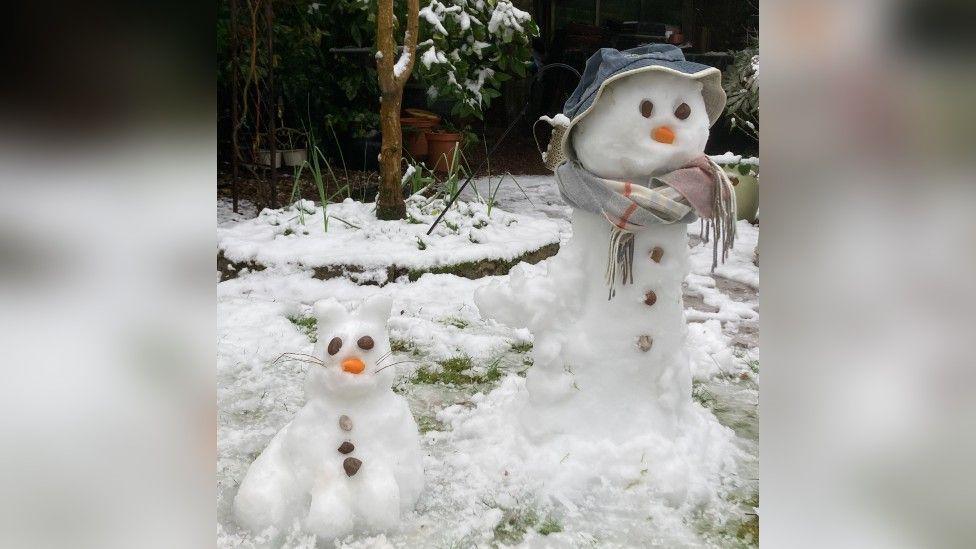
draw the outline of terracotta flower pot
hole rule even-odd
[[[439,125],[441,121],[441,117],[436,114],[432,112],[421,109],[413,108],[408,108],[403,110],[409,117],[414,118],[419,118],[426,119],[434,121],[435,125]]]
[[[428,164],[433,163],[433,171],[440,173],[448,173],[450,170],[455,157],[455,151],[458,147],[462,137],[461,133],[439,132],[428,132],[425,134],[428,147]]]
[[[421,117],[400,117],[403,146],[410,156],[417,160],[425,160],[428,154],[428,145],[425,136],[426,132],[436,127],[440,120]]]

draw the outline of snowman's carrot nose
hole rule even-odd
[[[363,372],[365,368],[364,362],[358,358],[349,358],[341,362],[341,365],[343,371],[355,374],[359,374]]]
[[[673,130],[666,126],[659,126],[652,131],[652,138],[656,141],[667,144],[672,144],[674,141],[676,136]]]

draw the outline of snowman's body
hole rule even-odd
[[[682,302],[682,282],[688,272],[687,225],[682,222],[652,225],[634,233],[633,282],[614,281],[612,299],[607,279],[608,243],[613,226],[604,215],[574,208],[571,240],[550,263],[547,275],[531,277],[516,269],[509,284],[493,284],[475,296],[481,311],[504,322],[528,327],[535,334],[534,363],[525,380],[529,397],[523,404],[522,423],[528,434],[537,440],[565,436],[622,441],[649,431],[672,437],[691,403],[691,376],[685,344],[686,328]],[[598,177],[639,182],[678,169],[703,153],[709,126],[699,82],[660,72],[646,72],[611,82],[587,114],[570,133],[567,156]]]
[[[598,215],[575,210],[572,223],[575,237],[550,265],[550,274],[581,266],[582,276],[574,275],[574,286],[562,286],[561,276],[552,281],[565,292],[575,292],[575,304],[562,315],[550,317],[553,324],[535,332],[534,366],[527,374],[526,384],[531,396],[521,418],[528,433],[544,438],[548,435],[573,434],[595,438],[625,439],[635,434],[655,432],[672,436],[678,416],[690,398],[691,382],[684,342],[686,330],[682,308],[681,283],[687,272],[687,238],[684,225],[670,225],[643,232],[635,238],[634,284],[616,285],[614,298],[609,300],[605,274],[607,258],[607,221]],[[659,262],[650,258],[656,248],[660,255]]]
[[[276,436],[250,467],[233,504],[238,521],[256,533],[272,525],[287,532],[297,520],[302,529],[327,540],[354,532],[386,532],[396,527],[402,514],[412,509],[423,487],[423,470],[417,426],[405,400],[391,391],[392,368],[381,370],[383,363],[376,361],[390,350],[384,326],[391,306],[388,300],[367,303],[355,317],[350,317],[340,304],[327,302],[316,306],[324,366],[312,365],[305,387],[308,402]],[[371,341],[368,350],[359,345],[367,335]],[[341,344],[324,347],[337,339]]]

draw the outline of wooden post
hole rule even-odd
[[[232,93],[232,176],[231,184],[233,212],[238,213],[239,146],[238,142],[239,106],[239,85],[238,81],[239,75],[238,55],[239,51],[238,20],[238,0],[230,0],[230,9],[231,31],[230,41],[231,49]]]
[[[398,74],[393,71],[398,61],[396,41],[393,35],[393,0],[379,0],[377,15],[377,48],[379,55],[377,61],[378,80],[381,94],[380,120],[382,136],[380,159],[380,184],[377,202],[377,218],[386,220],[403,219],[406,215],[401,179],[402,139],[400,123],[400,111],[404,86],[409,78],[416,58],[416,47],[419,28],[418,17],[420,0],[408,0],[407,27],[404,35],[402,55],[406,56],[405,62]]]
[[[276,177],[277,173],[275,163],[277,151],[276,142],[276,126],[277,104],[275,92],[274,69],[274,18],[272,0],[265,0],[265,16],[267,24],[268,76],[268,84],[269,96],[267,102],[269,106],[269,151],[270,155],[269,162],[269,206],[273,208],[277,207],[277,186]]]
[[[682,19],[682,32],[686,41],[692,44],[693,48],[697,51],[704,51],[699,48],[699,35],[697,11],[695,0],[683,0]]]

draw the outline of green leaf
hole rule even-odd
[[[524,62],[515,62],[512,67],[514,71],[517,75],[521,77],[525,77],[526,71],[526,66]]]

